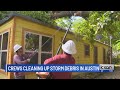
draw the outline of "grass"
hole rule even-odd
[[[73,79],[93,79],[103,74],[104,73],[96,73],[98,72],[94,73],[90,72],[92,73],[81,73],[74,76],[73,75]]]

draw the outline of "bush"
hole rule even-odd
[[[112,58],[112,63],[115,64],[119,64],[120,62],[120,58]]]

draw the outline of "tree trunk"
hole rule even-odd
[[[89,11],[52,11],[51,13],[51,17],[54,19],[65,17],[76,16],[80,16],[84,18],[85,18],[89,15]]]

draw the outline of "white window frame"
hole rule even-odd
[[[3,38],[2,40],[3,36],[4,35],[0,34],[1,35],[1,39],[0,43],[1,41],[0,53],[0,70],[1,68],[1,63],[2,51],[2,44]]]
[[[24,47],[23,51],[24,53],[27,52],[33,52],[35,51],[26,50],[25,48],[26,40],[25,42],[26,36],[26,34],[29,33],[37,35],[39,35],[39,44],[38,57],[38,64],[41,64],[41,54],[43,53],[47,53],[52,54],[53,57],[53,37],[51,36],[46,35],[42,34],[40,34],[28,31],[25,31],[24,36]],[[48,37],[52,38],[52,52],[51,53],[49,52],[42,52],[42,36]]]
[[[3,37],[3,34],[8,33],[8,41],[9,43],[9,31],[6,31],[0,34],[2,36],[1,41],[1,45],[0,49],[1,47],[0,52],[0,69],[2,69],[1,64],[2,60],[1,62],[2,54],[2,52],[6,52],[7,54],[8,55],[8,48],[9,44],[8,42],[7,45],[7,49],[6,50],[2,50]],[[6,64],[7,62],[7,57],[8,57],[7,55],[6,57]]]

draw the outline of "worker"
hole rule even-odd
[[[14,46],[14,54],[15,52],[13,59],[13,64],[27,64],[31,61],[30,60],[29,58],[34,54],[29,55],[23,54],[23,50],[21,45],[17,44]],[[15,79],[25,79],[25,73],[23,72],[15,72],[14,75]]]
[[[64,44],[62,46],[63,53],[62,54],[56,55],[53,57],[45,60],[44,63],[45,65],[52,64],[75,64],[75,60],[73,56],[71,55],[76,53],[76,48],[75,43],[71,40],[69,40]],[[72,78],[71,75],[72,77],[72,72],[49,72],[51,73],[47,72],[36,72],[36,74],[42,78],[44,78],[44,79],[48,77],[48,76],[53,79],[71,79]]]

